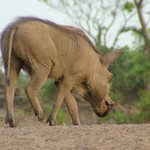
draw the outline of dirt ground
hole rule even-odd
[[[10,128],[4,124],[4,114],[0,118],[0,150],[150,150],[150,124],[124,124],[120,125],[110,124],[102,124],[96,125],[96,124],[76,126],[63,124],[64,125],[58,125],[53,127],[47,126],[49,125],[38,122],[34,116],[27,116],[19,119],[17,128]]]

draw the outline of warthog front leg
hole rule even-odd
[[[78,108],[77,103],[72,93],[70,92],[66,95],[65,100],[65,102],[67,106],[69,112],[72,119],[72,124],[75,125],[80,125],[81,124],[80,121],[78,112]],[[55,84],[58,89],[59,81],[55,81]]]
[[[55,124],[55,122],[58,111],[66,95],[67,97],[68,93],[69,95],[71,88],[72,90],[73,84],[72,78],[70,78],[68,77],[67,79],[63,78],[59,83],[57,92],[55,98],[51,112],[46,122],[47,124],[48,122],[50,126],[56,125]]]
[[[78,112],[78,108],[77,103],[72,93],[71,93],[67,94],[67,96],[65,98],[65,102],[66,104],[72,119],[72,124],[75,125],[80,125],[81,124],[80,121]]]

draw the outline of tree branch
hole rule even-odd
[[[124,22],[121,28],[120,27],[120,31],[119,29],[114,39],[114,41],[112,45],[111,49],[115,49],[114,48],[118,41],[119,36],[125,31],[122,29],[125,29],[127,25],[127,24],[136,14],[136,12],[132,14],[128,17],[127,18],[125,14],[123,11],[124,21]]]
[[[147,42],[150,42],[150,38],[148,32],[146,23],[142,12],[142,4],[143,0],[134,0],[135,4],[136,5],[139,18],[141,26],[142,26],[143,33],[145,38]]]

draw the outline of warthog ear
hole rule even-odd
[[[101,63],[107,66],[112,65],[116,63],[121,53],[121,50],[116,50],[112,52],[107,54],[102,57],[101,58]]]

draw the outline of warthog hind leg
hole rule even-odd
[[[32,74],[31,77],[30,81],[26,88],[26,93],[28,97],[29,101],[31,104],[34,110],[35,115],[38,116],[38,120],[42,122],[43,122],[43,111],[41,106],[38,100],[37,95],[38,92],[45,82],[47,80],[48,72],[46,72],[39,70],[41,71],[34,72],[33,76]]]
[[[11,67],[9,73],[9,79],[6,80],[9,80],[5,82],[7,82],[6,85],[6,103],[7,111],[5,121],[6,124],[9,123],[9,126],[12,127],[16,127],[16,123],[14,109],[14,102],[13,104],[14,93],[17,86],[17,82],[19,73],[21,68],[21,63],[16,57],[12,55],[11,62]],[[6,67],[5,69],[7,70]]]

